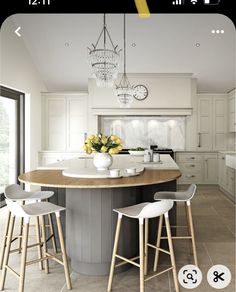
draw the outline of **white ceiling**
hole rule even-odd
[[[227,17],[217,14],[164,14],[160,15],[156,14],[147,19],[142,19],[134,14],[127,16],[127,72],[132,73],[193,73],[198,80],[198,92],[226,92],[235,87],[235,28],[233,24]],[[87,90],[88,78],[90,74],[86,59],[87,55],[87,47],[95,43],[102,28],[102,14],[36,14],[32,15],[26,14],[13,15],[16,26],[21,26],[22,37],[31,56],[49,91],[66,91]],[[123,48],[123,15],[107,15],[107,23],[113,42]],[[212,34],[211,29],[223,29],[225,34]],[[131,45],[135,43],[135,48]],[[197,42],[200,46],[196,47]]]

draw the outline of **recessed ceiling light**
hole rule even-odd
[[[216,30],[216,33],[219,34],[220,32],[220,30]]]
[[[63,45],[65,45],[65,47],[69,47],[70,45],[71,44],[67,42]]]
[[[222,35],[224,32],[224,30],[221,30]]]
[[[213,34],[215,34],[215,30],[214,29],[210,32]]]
[[[132,43],[131,45],[132,47],[136,47],[136,43]]]
[[[197,42],[195,45],[196,47],[200,47],[200,43]]]

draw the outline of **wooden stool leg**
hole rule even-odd
[[[20,275],[19,288],[19,292],[23,292],[24,291],[25,273],[26,264],[27,252],[28,237],[29,229],[29,218],[24,218],[23,238],[22,243],[22,251],[21,262]]]
[[[7,268],[6,270],[6,265],[8,265],[10,250],[11,245],[12,237],[14,226],[15,220],[15,216],[13,216],[11,215],[8,232],[7,235],[7,239],[6,248],[4,253],[4,257],[2,270],[2,274],[0,280],[0,289],[1,291],[4,290],[6,276]]]
[[[52,214],[48,214],[48,219],[50,231],[50,235],[52,235],[52,241],[54,253],[57,253],[57,247],[56,243],[55,234],[54,227],[52,219]],[[49,202],[49,199],[46,199],[47,202]]]
[[[165,216],[165,220],[167,235],[169,248],[171,261],[171,264],[173,268],[173,275],[175,288],[176,292],[179,292],[179,287],[177,275],[175,259],[173,245],[172,241],[171,230],[169,220],[168,212],[167,212],[163,215]]]
[[[63,263],[64,267],[65,277],[66,277],[67,289],[72,289],[71,280],[69,272],[68,262],[66,252],[65,245],[64,241],[62,228],[61,224],[60,213],[58,212],[56,212],[56,216],[58,231],[60,243],[61,247]]]
[[[11,212],[9,211],[8,210],[7,219],[4,232],[2,245],[0,253],[0,270],[2,269],[3,265],[4,255],[6,248],[7,237],[9,226],[11,216]]]
[[[140,292],[144,292],[144,250],[143,229],[143,218],[139,218],[139,245],[140,267]]]
[[[163,220],[163,216],[162,214],[159,218],[159,223],[158,227],[157,238],[156,244],[157,250],[156,248],[155,255],[154,265],[153,269],[155,273],[157,271],[157,267],[159,258],[159,250],[158,248],[160,248],[161,236],[162,232]]]
[[[20,235],[18,243],[18,249],[19,249],[18,253],[21,253],[22,247],[22,240],[23,230],[23,226],[24,218],[20,218],[20,230],[19,237]],[[25,205],[25,201],[22,201],[22,205]]]
[[[110,292],[112,288],[112,284],[114,272],[116,256],[117,252],[118,245],[120,232],[121,225],[122,219],[122,215],[120,214],[118,214],[117,224],[116,229],[114,243],[113,251],[112,256],[110,271],[109,275],[109,279],[108,284],[107,291]]]
[[[147,275],[148,269],[148,242],[149,226],[149,220],[147,217],[145,220],[145,230],[144,247],[144,275]]]
[[[55,234],[52,218],[52,214],[48,214],[48,219],[50,231],[50,235],[52,235],[52,241],[54,253],[57,253],[57,247],[55,238]]]
[[[42,232],[43,248],[43,257],[46,257],[47,249],[46,233],[45,228],[45,221],[44,216],[40,216],[41,218]],[[49,272],[48,260],[46,260],[48,259],[44,260],[44,264],[45,272],[47,275]]]
[[[22,218],[20,218],[20,230],[19,235],[20,237],[18,239],[18,249],[19,249],[18,253],[21,253],[22,247],[22,242],[23,228],[23,223],[24,219]]]
[[[198,265],[197,255],[196,246],[194,230],[193,222],[192,218],[192,214],[190,201],[187,201],[187,206],[188,216],[190,231],[192,243],[193,254],[194,258],[194,263],[197,267]]]
[[[41,241],[40,226],[39,222],[39,218],[37,215],[36,220],[36,229],[37,243],[39,244],[38,247],[38,258],[41,259],[42,257]],[[39,269],[42,270],[43,270],[43,264],[41,260],[39,263]]]

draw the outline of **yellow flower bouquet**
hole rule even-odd
[[[96,135],[93,134],[88,137],[85,142],[84,147],[83,147],[87,154],[96,153],[101,153],[118,154],[120,150],[121,151],[123,147],[121,138],[115,135],[106,136],[101,133],[100,133]]]

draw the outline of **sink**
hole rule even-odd
[[[236,153],[230,153],[232,154],[227,154],[226,157],[226,166],[230,167],[231,168],[236,169]]]

